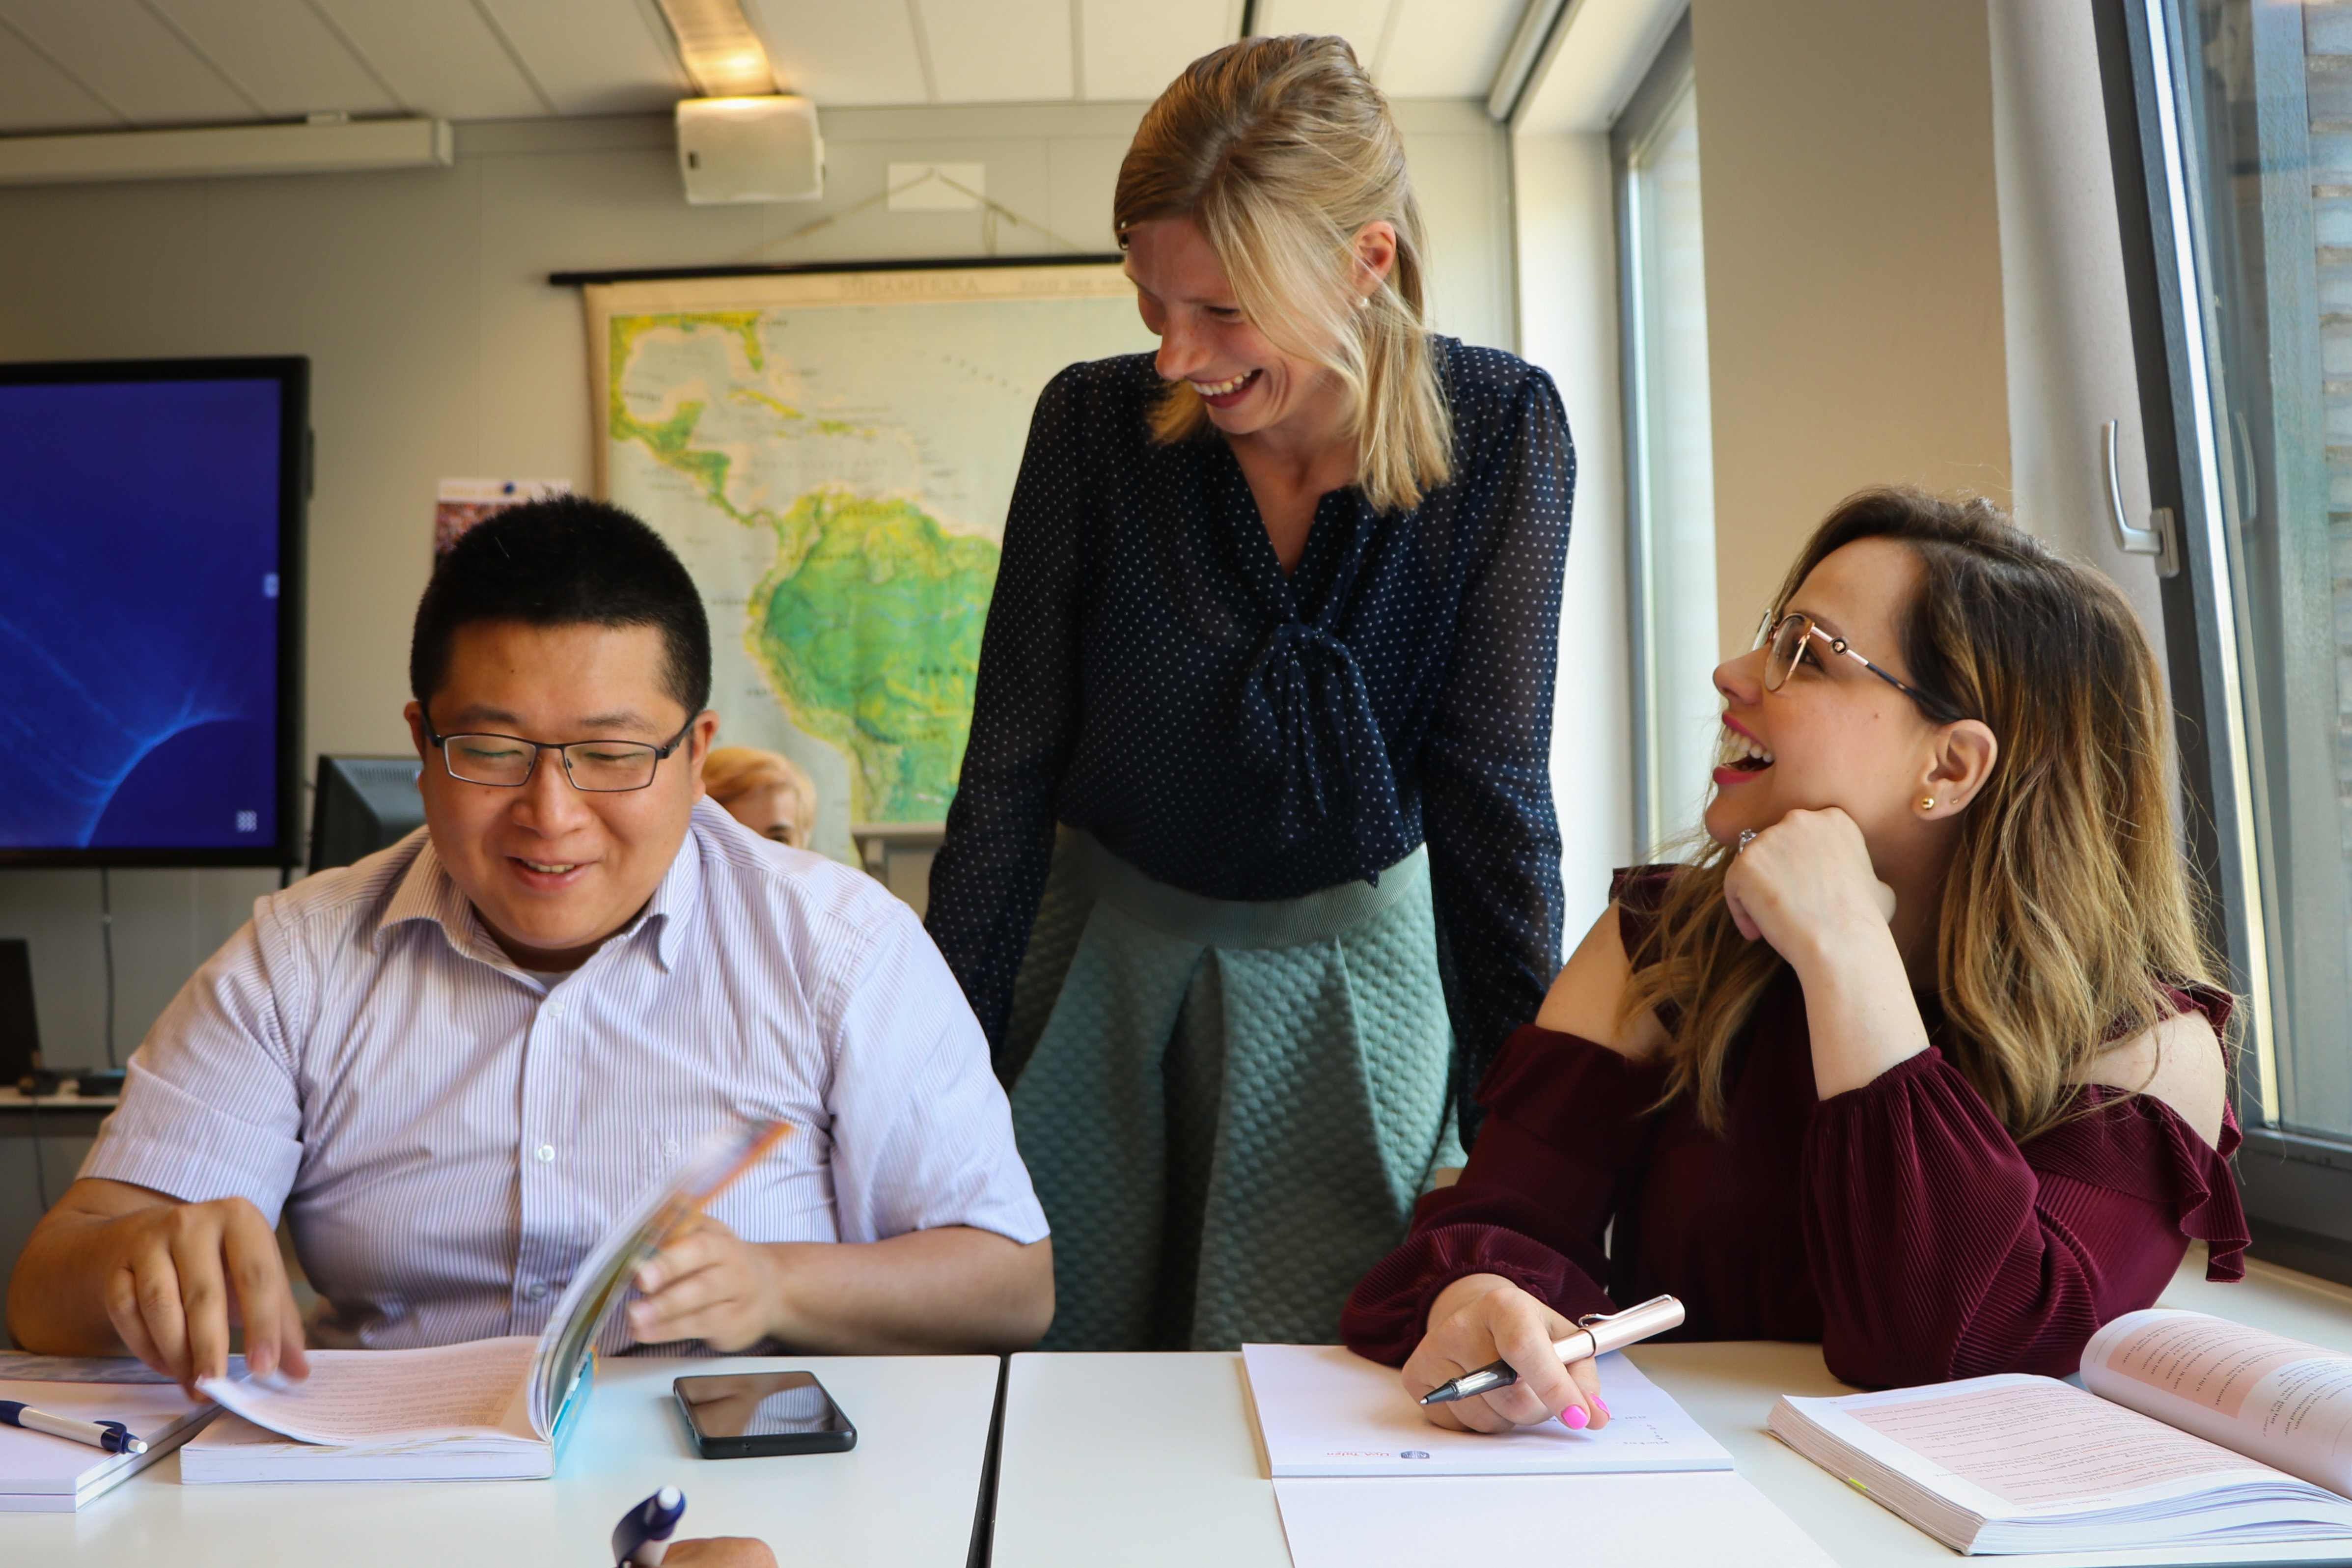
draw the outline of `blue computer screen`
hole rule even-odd
[[[265,849],[278,841],[281,383],[274,379],[0,384],[0,849],[45,851]]]

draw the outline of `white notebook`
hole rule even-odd
[[[1612,1418],[1603,1430],[1572,1431],[1554,1422],[1502,1434],[1466,1433],[1437,1427],[1402,1387],[1397,1370],[1360,1358],[1343,1347],[1253,1344],[1243,1347],[1252,1396],[1274,1477],[1466,1476],[1731,1470],[1730,1453],[1619,1352],[1601,1357],[1599,1373]]]
[[[1614,1564],[1644,1568],[1836,1568],[1835,1562],[1753,1485],[1735,1473],[1715,1470],[1648,1474],[1433,1477],[1418,1480],[1308,1479],[1277,1479],[1275,1489],[1294,1568],[1367,1568],[1374,1563]]]
[[[73,1512],[181,1445],[215,1412],[211,1402],[191,1402],[175,1385],[0,1380],[0,1399],[21,1402],[46,1413],[95,1423],[117,1419],[150,1445],[144,1454],[111,1454],[74,1441],[0,1425],[0,1512]]]

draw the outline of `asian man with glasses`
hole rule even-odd
[[[426,829],[389,850],[257,901],[255,916],[181,991],[132,1060],[124,1095],[72,1187],[36,1230],[13,1274],[9,1331],[28,1350],[132,1354],[182,1380],[223,1372],[231,1322],[242,1322],[249,1365],[302,1374],[305,1341],[273,1232],[282,1213],[321,1307],[306,1337],[322,1344],[403,1347],[537,1332],[594,1238],[703,1134],[736,1119],[782,1118],[796,1131],[640,1272],[637,1300],[604,1349],[700,1340],[726,1351],[772,1341],[819,1353],[1012,1350],[1034,1341],[1052,1317],[1051,1249],[977,1021],[914,915],[861,873],[758,838],[703,797],[699,769],[715,735],[708,627],[696,585],[657,535],[613,507],[569,497],[516,508],[476,528],[440,562],[416,612],[407,722],[421,758]]]

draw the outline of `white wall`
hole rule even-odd
[[[2018,522],[2059,548],[2108,573],[2132,600],[2164,669],[2164,632],[2153,559],[2118,550],[2108,521],[2101,424],[2119,420],[2119,470],[2126,516],[2144,526],[2150,503],[2135,363],[2126,298],[2114,184],[2090,7],[2036,0],[1989,0],[1994,149],[1997,168],[2011,455],[2011,498]]]
[[[551,270],[980,255],[984,235],[976,214],[890,213],[877,201],[889,161],[985,161],[988,194],[1042,228],[1001,225],[1003,254],[1111,249],[1108,207],[1117,170],[1143,104],[841,110],[825,113],[829,194],[818,204],[692,208],[681,199],[668,122],[660,117],[461,124],[454,168],[372,174],[2,189],[0,202],[0,360],[294,353],[311,356],[319,475],[310,528],[307,747],[310,753],[402,751],[408,622],[429,565],[429,522],[437,479],[459,476],[591,478],[591,426],[577,295],[545,283]],[[1512,341],[1507,160],[1501,134],[1472,103],[1408,101],[1396,106],[1431,224],[1438,326],[1475,342]],[[236,927],[275,873],[245,872],[114,873],[121,1051],[127,1052],[195,966]],[[0,935],[30,936],[45,1053],[68,1065],[101,1061],[104,998],[95,872],[0,872]]]

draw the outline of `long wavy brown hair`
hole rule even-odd
[[[1804,547],[1773,601],[1776,614],[1824,558],[1857,539],[1887,538],[1907,545],[1923,567],[1916,599],[1903,610],[1903,651],[1912,680],[1990,727],[2000,747],[1990,779],[1962,816],[1958,845],[1944,883],[1937,934],[1940,998],[1949,1026],[1943,1050],[2021,1143],[2066,1120],[2085,1066],[2111,1044],[2132,1038],[2178,1010],[2163,987],[2213,984],[2214,966],[2197,926],[2167,778],[2169,733],[2155,661],[2131,606],[2105,578],[2056,555],[1986,501],[1952,502],[1907,489],[1870,489],[1841,502]],[[1691,1094],[1702,1123],[1719,1131],[1725,1115],[1727,1056],[1784,963],[1768,944],[1740,937],[1721,894],[1731,851],[1716,844],[1669,879],[1659,918],[1634,953],[1622,1017],[1651,1008],[1673,1029],[1667,1101]]]
[[[1189,217],[1223,266],[1244,317],[1281,350],[1329,370],[1351,400],[1349,434],[1359,445],[1358,486],[1375,510],[1410,508],[1451,476],[1453,427],[1429,341],[1424,294],[1427,244],[1400,135],[1385,99],[1342,37],[1301,36],[1243,39],[1192,62],[1144,115],[1116,183],[1113,222],[1120,245],[1139,223]],[[1213,435],[1207,408],[1187,382],[1171,382],[1151,418],[1154,437],[1165,443]],[[1356,236],[1376,219],[1394,226],[1398,247],[1388,282],[1358,308]]]

